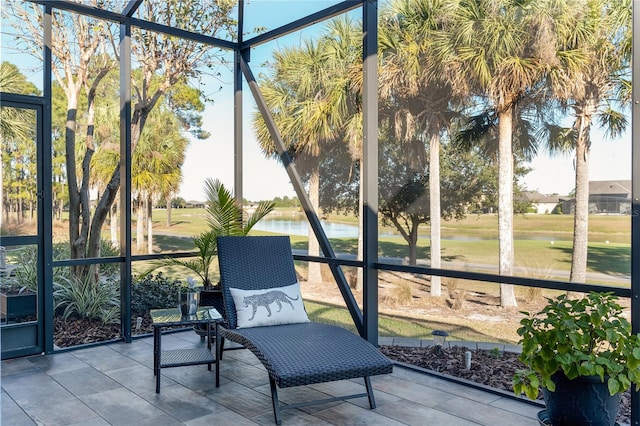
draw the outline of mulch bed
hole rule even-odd
[[[105,324],[100,321],[75,318],[63,319],[57,315],[54,319],[54,343],[57,347],[63,348],[92,343],[114,340],[120,338],[121,332],[120,324]],[[132,321],[132,329],[134,335],[149,334],[153,332],[152,322],[149,315],[145,315],[142,319],[141,326],[137,328],[137,320]]]
[[[518,359],[518,354],[507,352],[480,350],[471,350],[467,348],[456,346],[449,348],[419,348],[395,346],[381,346],[380,350],[390,359],[471,381],[509,392],[513,392],[512,379],[516,370],[526,368]],[[630,411],[631,401],[630,390],[622,394],[620,411],[617,420],[621,424],[630,424]],[[465,354],[468,350],[472,353],[471,369],[467,370],[465,366]]]

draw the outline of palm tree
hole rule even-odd
[[[321,47],[326,60],[324,66],[333,77],[330,90],[337,94],[331,97],[338,103],[335,109],[341,112],[341,138],[351,157],[352,168],[356,167],[362,160],[363,149],[362,145],[363,137],[363,114],[361,102],[362,96],[362,37],[361,24],[345,16],[330,21],[327,25],[327,30],[321,39]],[[364,185],[359,178],[358,207],[358,235],[357,258],[362,260],[364,251],[364,219],[362,214],[364,203]],[[358,267],[354,288],[359,291],[363,290],[364,277],[363,270]]]
[[[206,290],[212,289],[213,285],[211,281],[210,272],[211,262],[217,254],[217,236],[246,236],[259,221],[272,211],[275,206],[273,202],[265,201],[260,202],[252,214],[246,215],[242,208],[235,199],[233,193],[229,190],[217,179],[206,178],[204,187],[207,200],[206,212],[209,229],[193,237],[194,242],[197,252],[195,259],[185,260],[174,258],[167,258],[154,268],[170,265],[182,267],[191,270],[199,276]]]
[[[494,115],[498,130],[498,157],[499,273],[505,275],[512,275],[514,262],[513,231],[513,199],[514,153],[513,148],[514,118],[519,103],[528,96],[542,77],[545,65],[545,49],[550,49],[538,39],[545,33],[537,31],[537,14],[543,10],[544,0],[528,2],[526,10],[521,2],[506,0],[460,0],[451,8],[452,30],[449,35],[451,48],[455,53],[455,63],[451,65],[460,72],[459,76],[464,76],[459,82],[473,99],[485,102]],[[512,285],[500,284],[501,307],[517,307],[514,289]]]
[[[441,43],[443,33],[448,30],[444,2],[440,0],[399,0],[393,2],[383,17],[379,42],[382,60],[380,72],[381,96],[390,104],[389,119],[395,129],[396,137],[405,147],[406,157],[415,171],[421,171],[428,165],[429,169],[430,227],[430,258],[432,267],[437,268],[441,267],[440,229],[441,225],[440,182],[440,154],[441,136],[449,131],[452,121],[458,114],[454,108],[462,102],[458,92],[457,75],[446,68],[448,64],[446,44]],[[432,275],[430,289],[432,296],[441,296],[441,278]]]
[[[631,49],[631,0],[608,1],[600,0],[583,0],[578,7],[573,1],[571,6],[582,12],[565,15],[570,19],[565,32],[558,34],[560,43],[579,52],[583,59],[579,62],[566,60],[551,69],[548,81],[554,96],[559,103],[563,112],[575,118],[570,129],[563,129],[554,124],[546,129],[552,136],[551,151],[575,151],[575,197],[573,245],[570,281],[586,283],[586,275],[588,247],[589,185],[589,155],[591,143],[590,131],[595,119],[611,138],[619,136],[628,124],[625,116],[616,109],[629,101],[629,83],[624,77],[629,72]]]
[[[347,108],[345,101],[343,86],[336,84],[330,63],[332,54],[323,49],[323,42],[306,41],[300,48],[288,48],[274,53],[273,76],[264,78],[261,83],[262,93],[272,112],[275,121],[288,143],[288,151],[301,170],[305,171],[308,176],[309,198],[315,210],[319,211],[320,164],[323,154],[329,151],[332,144],[339,143]],[[265,123],[261,115],[256,113],[253,122],[257,138],[265,155],[278,158],[275,146],[271,140]],[[308,272],[308,281],[322,282],[319,263],[310,262]],[[319,255],[319,245],[312,229],[309,229],[309,255]]]
[[[153,228],[152,223],[153,203],[159,199],[170,198],[170,195],[176,193],[179,188],[182,176],[181,170],[185,157],[185,151],[189,141],[186,137],[180,134],[180,126],[173,112],[161,108],[148,124],[148,128],[145,134],[150,140],[150,144],[154,147],[147,157],[144,163],[144,167],[152,177],[152,183],[146,190],[146,218],[148,253],[153,253]]]

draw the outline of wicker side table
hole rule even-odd
[[[160,392],[161,369],[184,366],[207,364],[210,372],[212,364],[215,364],[216,387],[219,386],[219,346],[219,341],[216,337],[218,324],[224,321],[216,309],[208,307],[200,307],[194,315],[181,315],[180,309],[163,309],[151,310],[150,313],[153,323],[154,347],[154,374],[156,378],[156,393]],[[207,348],[189,348],[166,350],[162,350],[162,329],[167,327],[196,325],[201,324],[207,328]],[[216,340],[216,350],[214,355],[211,350],[211,338]]]

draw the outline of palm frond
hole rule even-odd
[[[207,197],[207,220],[211,228],[216,231],[216,235],[241,235],[242,211],[237,205],[232,193],[224,186],[220,180],[209,178],[205,180],[205,193]]]

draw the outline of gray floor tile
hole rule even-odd
[[[99,418],[99,415],[77,399],[70,398],[50,405],[47,401],[37,400],[32,400],[25,404],[21,404],[27,415],[31,418],[39,425],[69,425],[81,422],[92,421]]]
[[[24,412],[22,408],[11,399],[8,394],[3,391],[1,396],[0,417],[0,424],[9,425],[36,425],[36,423]]]
[[[159,415],[157,407],[134,393],[124,388],[119,388],[80,397],[80,400],[111,424],[116,425],[137,425],[144,424],[149,419],[155,419]]]
[[[17,358],[3,361],[2,362],[0,370],[0,373],[2,377],[18,374],[38,371],[39,367],[32,362],[31,362],[30,358]]]
[[[439,410],[464,419],[475,422],[482,425],[493,426],[497,424],[503,425],[536,426],[539,424],[537,420],[508,411],[500,409],[490,409],[484,404],[464,398],[459,397],[440,404],[434,407]]]
[[[247,350],[234,350],[225,352],[221,367],[221,387],[215,388],[215,373],[203,365],[162,369],[161,394],[155,394],[155,379],[153,375],[153,339],[146,337],[129,344],[116,343],[49,355],[7,360],[0,364],[2,372],[2,423],[10,425],[72,425],[76,426],[135,425],[171,426],[176,425],[273,425],[273,414],[267,372],[258,359]],[[395,366],[393,374],[371,377],[378,408],[371,410],[366,397],[282,411],[283,422],[288,425],[433,425],[462,426],[477,424],[537,425],[536,415],[540,408],[506,397],[401,367]],[[362,378],[278,390],[281,403],[286,404],[366,392]],[[192,330],[163,336],[164,349],[205,345]]]
[[[455,416],[442,411],[406,400],[402,399],[390,404],[384,404],[377,407],[375,411],[389,418],[394,419],[408,425],[436,425],[459,426],[466,426],[475,425],[476,423]]]
[[[140,396],[163,412],[182,422],[188,421],[208,415],[224,408],[205,396],[188,388],[179,385],[166,387],[162,389],[161,393],[157,394],[153,391],[148,393],[142,394]]]
[[[109,371],[104,374],[117,382],[122,386],[134,392],[139,393],[155,392],[155,377],[153,373],[153,369],[139,364],[136,366],[123,368]],[[163,382],[161,384],[166,386],[168,384]]]
[[[28,357],[30,362],[48,374],[53,374],[73,371],[82,368],[86,368],[88,364],[76,357],[73,352],[66,352],[52,355]]]
[[[117,382],[98,370],[89,366],[84,368],[73,370],[72,374],[67,372],[52,374],[51,377],[61,384],[66,389],[77,397],[102,392],[106,390],[116,389],[122,386]]]
[[[344,402],[338,405],[316,413],[313,415],[334,425],[379,425],[388,426],[403,425],[403,423],[386,416],[376,410],[360,407],[346,402]]]

